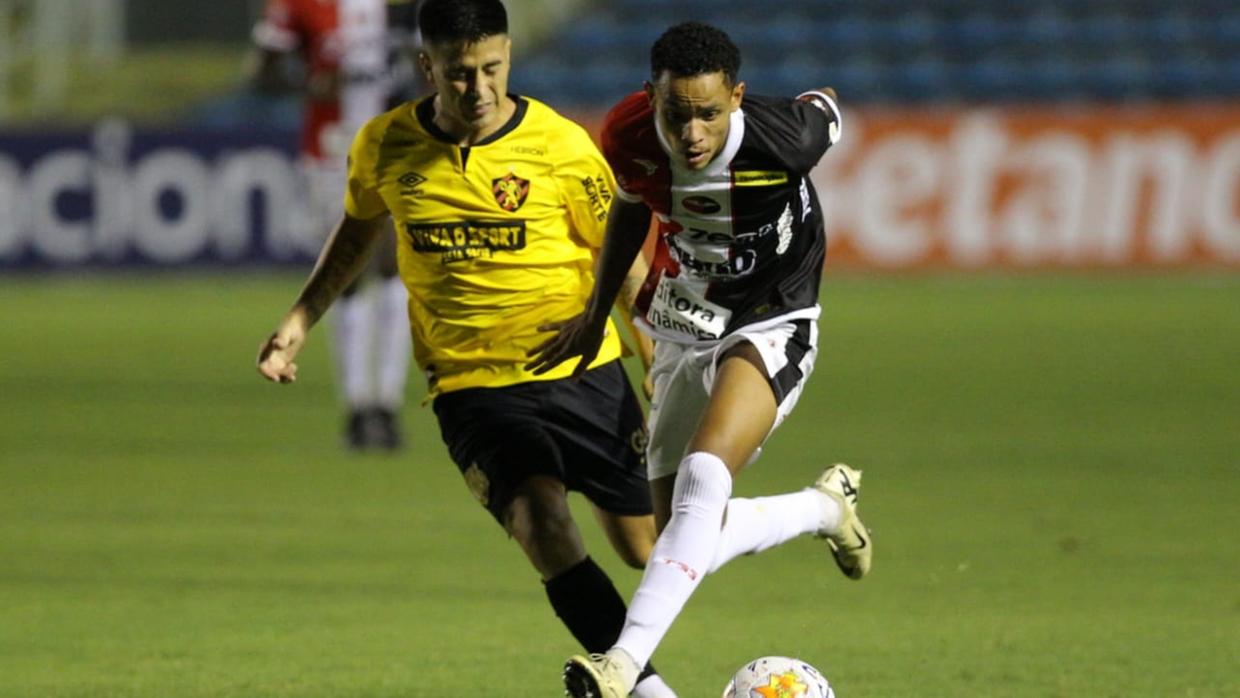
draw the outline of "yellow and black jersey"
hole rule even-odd
[[[550,335],[535,328],[547,322],[567,319],[581,312],[593,285],[593,266],[615,187],[611,170],[585,130],[538,101],[516,96],[516,112],[501,130],[472,147],[462,147],[434,124],[434,96],[400,106],[371,120],[359,131],[351,151],[345,205],[348,216],[367,220],[389,212],[395,222],[399,270],[410,295],[409,310],[417,363],[427,374],[431,395],[471,387],[493,387],[566,377],[576,365],[572,360],[539,377],[523,370],[527,351]],[[595,366],[620,356],[618,335],[611,322]]]

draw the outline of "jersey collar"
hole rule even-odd
[[[417,103],[415,109],[415,113],[419,123],[428,133],[438,140],[454,145],[458,143],[457,139],[444,131],[434,123],[434,101],[437,94],[432,94]],[[470,147],[487,145],[496,141],[516,129],[523,120],[528,109],[528,101],[520,95],[509,93],[509,97],[515,102],[515,109],[513,114],[507,122],[497,131]]]

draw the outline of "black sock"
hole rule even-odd
[[[545,589],[549,600],[557,615],[581,645],[590,653],[603,653],[612,646],[623,628],[626,612],[626,604],[607,575],[588,555],[582,562],[546,582]],[[639,676],[639,681],[656,672],[652,664],[646,664]]]

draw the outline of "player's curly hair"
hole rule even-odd
[[[665,70],[678,77],[689,77],[723,71],[729,84],[735,84],[741,63],[740,51],[724,31],[700,22],[690,21],[675,25],[666,30],[653,45],[651,51],[651,67],[652,77],[657,80]]]
[[[418,26],[425,43],[476,42],[492,36],[508,33],[508,19],[505,7],[500,0],[423,0],[418,12]]]

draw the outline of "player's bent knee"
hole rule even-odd
[[[627,566],[634,569],[643,569],[650,555],[653,545],[653,541],[629,538],[614,547],[622,562]]]
[[[638,570],[644,569],[649,558],[651,550],[650,548],[640,549],[641,550],[627,549],[620,552],[620,557],[623,563],[630,568]]]
[[[542,477],[531,477],[520,486],[506,509],[504,520],[506,530],[525,550],[538,552],[543,555],[556,555],[559,551],[567,549],[571,551],[581,546],[579,533],[568,506],[563,486],[557,479]]]
[[[614,550],[624,564],[634,569],[643,569],[652,551],[656,538],[654,520],[652,516],[621,516],[610,514],[603,514],[600,519]]]

